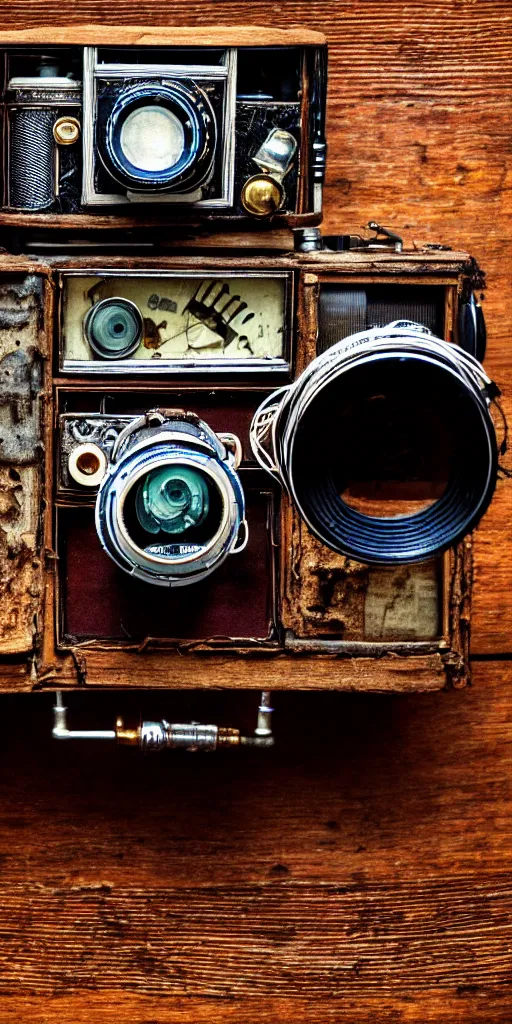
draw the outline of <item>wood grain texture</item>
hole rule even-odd
[[[308,656],[269,653],[265,656],[249,651],[230,660],[229,656],[190,653],[186,658],[173,651],[144,653],[139,656],[139,669],[134,662],[134,653],[111,649],[108,658],[99,646],[84,653],[82,682],[91,688],[100,687],[136,688],[141,685],[140,675],[151,678],[151,686],[157,688],[202,688],[306,689],[358,690],[380,692],[407,692],[440,690],[446,685],[447,679],[441,654],[435,653],[408,657],[392,654],[384,655],[379,661],[379,673],[375,671],[375,657],[335,657],[319,655],[312,661]],[[48,669],[38,680],[46,687],[77,686],[76,661],[69,660]],[[81,660],[81,649],[77,646],[74,650],[75,659]]]
[[[276,701],[278,746],[271,751],[231,751],[218,755],[140,757],[135,750],[106,745],[51,744],[49,695],[3,698],[4,715],[12,724],[0,755],[1,836],[0,923],[0,1020],[68,1024],[101,1020],[102,1024],[166,1024],[171,1021],[318,1022],[509,1022],[512,1011],[511,970],[512,887],[511,723],[509,705],[512,666],[479,664],[473,688],[441,695],[374,697],[359,695],[281,695]],[[255,698],[245,694],[227,702],[218,695],[191,696],[138,694],[125,698],[125,710],[180,718],[195,712],[202,720],[252,722]],[[69,699],[71,721],[108,726],[119,708],[120,696],[100,694],[94,711],[84,694]]]
[[[293,46],[298,45],[323,45],[326,41],[323,34],[308,28],[287,29],[254,24],[246,26],[236,26],[222,25],[202,26],[201,45],[216,47],[250,46],[255,44],[255,31],[257,35],[257,44],[262,46],[273,45]],[[85,45],[100,46],[105,44],[105,24],[79,24],[62,27],[62,23],[58,26],[47,25],[36,28],[26,28],[10,31],[2,30],[0,37],[0,44],[18,45],[48,43],[64,45]],[[116,45],[127,46],[195,46],[198,42],[197,29],[191,27],[171,28],[165,24],[153,27],[126,25],[121,23],[116,26]]]
[[[506,874],[480,882],[459,880],[448,886],[443,881],[412,886],[398,885],[375,886],[282,883],[181,889],[111,886],[106,883],[91,886],[39,887],[14,883],[0,889],[5,922],[2,928],[4,956],[0,956],[2,978],[0,993],[9,995],[21,976],[26,987],[50,998],[61,988],[81,988],[112,992],[124,976],[133,991],[154,996],[245,1000],[252,997],[320,1000],[356,997],[362,989],[389,996],[412,993],[416,999],[436,986],[454,992],[469,985],[479,961],[479,986],[507,985],[511,975],[512,887]],[[29,917],[31,925],[30,957],[19,937],[19,921]],[[467,926],[475,917],[480,922],[477,931]],[[261,971],[261,964],[270,962],[272,966]],[[79,949],[80,963],[74,961]]]
[[[3,720],[11,724],[0,757],[2,898],[0,1021],[4,1024],[229,1024],[453,1024],[511,1024],[510,940],[512,664],[476,662],[472,687],[460,692],[390,697],[318,694],[278,696],[278,747],[263,758],[253,753],[140,762],[126,751],[51,745],[47,738],[50,721],[47,695],[2,697]],[[0,1],[0,27],[9,29],[81,22],[122,23],[184,25],[260,23],[325,29],[330,45],[329,133],[330,159],[326,197],[326,229],[357,232],[371,216],[404,234],[407,241],[445,241],[473,252],[487,272],[488,367],[505,389],[505,406],[511,415],[510,311],[512,16],[509,0],[416,0],[405,5],[397,0],[255,0],[244,2],[185,0],[102,0],[73,5],[37,0]],[[472,651],[494,654],[512,651],[512,482],[504,479],[476,537]],[[216,720],[219,700],[227,723],[252,715],[234,700],[204,695],[181,698],[183,714]],[[98,725],[119,709],[119,695],[96,695]],[[84,725],[94,712],[83,697],[73,708]],[[154,695],[150,709],[163,712],[168,695]],[[121,696],[137,712],[143,698],[135,693]]]
[[[256,997],[242,1001],[234,999],[223,1002],[217,998],[197,999],[193,997],[157,998],[113,989],[106,995],[89,992],[83,996],[56,995],[49,1000],[28,996],[22,1001],[23,1024],[88,1024],[93,1021],[103,1024],[191,1024],[215,1024],[288,1024],[354,1024],[356,1012],[358,1024],[418,1024],[418,1004],[407,996],[370,993],[363,1003],[343,995],[322,1000],[306,998],[291,1000],[285,997]],[[436,1024],[450,1020],[450,1024],[498,1024],[509,1021],[507,987],[497,991],[460,986],[456,996],[439,987],[430,993],[421,1010],[421,1024]],[[2,1000],[2,1024],[19,1024],[20,1001],[7,997]],[[468,1002],[471,1014],[468,1018]]]

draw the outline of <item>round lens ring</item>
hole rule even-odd
[[[80,486],[90,488],[98,486],[103,478],[107,468],[107,460],[104,451],[97,445],[93,443],[82,443],[73,449],[68,460],[68,470],[72,480]]]
[[[145,417],[136,419],[132,434],[126,434],[122,447],[113,456],[109,470],[99,488],[95,513],[96,530],[105,552],[129,575],[162,586],[184,586],[202,580],[219,567],[230,554],[244,550],[247,536],[244,493],[240,481],[220,437],[205,423],[179,410],[155,428]],[[238,542],[242,524],[246,535],[243,543]]]
[[[84,333],[87,341],[94,352],[102,358],[111,360],[125,358],[135,352],[141,342],[144,324],[142,316],[137,306],[131,301],[118,297],[102,300],[94,305],[87,313],[84,319]]]
[[[401,564],[426,560],[437,555],[462,538],[487,507],[494,489],[496,474],[496,452],[492,425],[483,399],[452,371],[425,355],[398,351],[368,357],[346,375],[333,376],[329,383],[317,388],[302,416],[290,453],[290,477],[293,500],[311,531],[328,547],[358,561],[371,564]],[[327,412],[331,413],[331,425],[337,421],[351,392],[357,394],[362,390],[364,377],[375,370],[375,360],[384,391],[388,380],[393,380],[402,394],[421,394],[420,388],[435,396],[442,411],[446,450],[431,451],[427,476],[434,483],[437,460],[442,470],[440,492],[433,501],[412,509],[396,508],[390,516],[381,500],[377,504],[382,508],[360,511],[357,504],[349,504],[343,500],[340,484],[346,465],[342,450],[338,455],[335,448],[314,454],[313,438],[321,437]],[[354,420],[344,436],[353,436],[359,427]],[[372,475],[378,483],[378,472]]]
[[[442,553],[472,530],[487,509],[496,485],[498,462],[496,431],[489,409],[489,395],[495,387],[478,360],[411,321],[403,320],[345,337],[316,357],[294,382],[264,399],[251,424],[251,445],[259,465],[284,485],[298,512],[312,533],[331,550],[365,564],[394,565],[425,561]],[[384,406],[372,423],[368,423],[368,400]],[[344,500],[355,491],[356,502]]]
[[[80,135],[80,122],[74,117],[65,116],[59,118],[55,123],[53,129],[53,134],[55,142],[62,146],[72,145],[77,141]]]
[[[97,454],[88,450],[87,452],[82,452],[78,458],[76,464],[79,471],[87,476],[94,475],[100,469],[101,463]]]

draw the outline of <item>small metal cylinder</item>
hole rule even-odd
[[[263,691],[261,695],[261,699],[258,711],[257,726],[255,730],[255,736],[264,738],[272,736],[272,724],[271,726],[273,708],[271,706],[271,695],[269,691]]]
[[[152,751],[166,748],[181,749],[191,751],[212,751],[221,746],[231,746],[240,744],[240,735],[237,729],[220,727],[213,725],[194,723],[186,723],[150,722],[143,722],[140,731],[140,745],[143,750]]]
[[[294,230],[294,245],[295,251],[302,252],[320,251],[324,248],[321,232],[318,227],[307,227]]]
[[[58,68],[53,60],[46,62],[43,56],[38,75],[12,77],[7,84],[7,98],[9,149],[9,207],[23,210],[43,210],[52,206],[59,193],[59,156],[60,144],[75,142],[79,135],[79,123],[76,117],[68,114],[79,114],[81,103],[81,83],[58,73]],[[73,121],[74,128],[72,138],[67,131],[57,140],[54,135],[54,129],[57,122],[69,125]]]

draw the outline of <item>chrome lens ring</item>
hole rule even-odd
[[[93,305],[87,312],[83,324],[84,336],[94,353],[102,359],[111,360],[127,358],[135,352],[141,343],[144,329],[144,320],[136,304],[131,301],[121,297],[112,297],[101,300]]]
[[[241,525],[244,521],[245,509],[244,495],[238,476],[229,463],[218,458],[213,449],[209,452],[166,440],[159,442],[153,438],[147,444],[130,449],[114,464],[100,486],[96,504],[96,528],[103,548],[121,569],[140,579],[163,586],[183,586],[203,579],[215,570],[236,547]],[[150,472],[165,466],[186,467],[202,474],[217,495],[221,513],[212,535],[201,544],[188,542],[185,533],[172,542],[148,545],[153,550],[145,550],[132,536],[127,515],[129,497],[137,486]],[[176,550],[169,554],[170,547]]]
[[[324,544],[339,553],[368,564],[399,564],[430,559],[457,542],[476,525],[488,506],[495,489],[498,459],[495,431],[489,409],[488,387],[494,387],[479,363],[458,348],[438,339],[415,324],[391,326],[359,333],[335,345],[313,361],[296,382],[277,396],[274,408],[267,399],[254,418],[251,434],[254,453],[262,466],[280,479],[309,528]],[[413,514],[390,517],[366,516],[344,502],[335,486],[333,469],[322,455],[322,426],[329,403],[336,409],[367,369],[399,373],[412,367],[412,380],[420,371],[431,386],[435,383],[457,403],[457,417],[453,435],[456,456],[446,491],[432,504]],[[339,438],[341,450],[345,439]]]
[[[124,89],[116,100],[103,131],[98,133],[98,148],[100,157],[108,172],[120,185],[133,192],[161,192],[192,191],[204,184],[211,172],[215,155],[217,136],[216,118],[209,99],[196,83],[185,78],[164,84],[146,83]],[[180,150],[175,159],[169,156],[166,166],[137,166],[132,159],[137,131],[134,125],[134,139],[128,147],[124,136],[131,121],[143,111],[147,111],[149,117],[153,109],[153,119],[158,115],[168,136],[168,145]],[[146,131],[141,136],[147,138],[154,134]],[[174,134],[175,139],[171,146],[170,134]]]

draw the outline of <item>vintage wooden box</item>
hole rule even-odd
[[[4,256],[0,259],[1,507],[0,581],[3,613],[0,634],[0,678],[3,689],[72,686],[323,688],[374,690],[430,690],[467,682],[471,597],[471,537],[436,562],[386,569],[355,564],[321,545],[253,462],[247,438],[251,416],[265,394],[293,377],[317,354],[319,296],[323,288],[367,289],[378,312],[383,294],[385,316],[395,309],[400,317],[419,304],[448,341],[456,340],[458,298],[476,271],[467,253],[424,251],[398,254],[385,252],[254,255],[170,254],[152,258],[77,256],[53,258]],[[247,551],[204,583],[175,591],[133,582],[117,569],[100,548],[93,525],[94,498],[63,485],[61,471],[63,425],[75,416],[133,414],[158,406],[185,408],[199,414],[217,430],[236,432],[243,444],[241,474],[247,491],[250,539]],[[152,294],[219,278],[242,287],[276,289],[281,297],[281,354],[266,367],[247,359],[229,372],[213,365],[206,374],[182,360],[137,361],[116,373],[76,356],[80,347],[68,307],[72,297],[90,295],[91,283],[108,290],[111,279]]]

